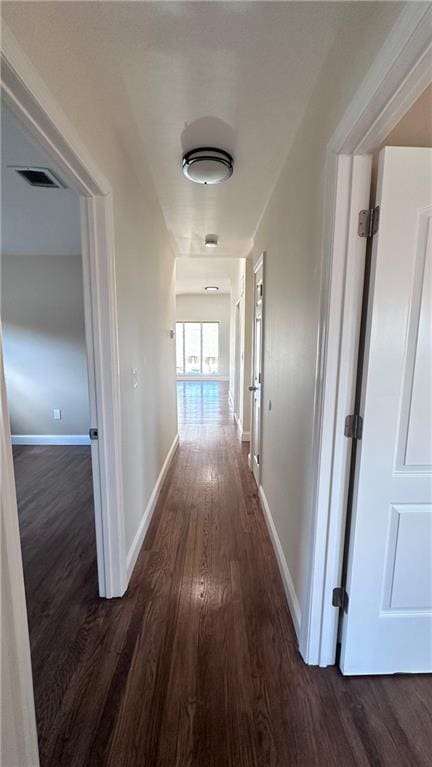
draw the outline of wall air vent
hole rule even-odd
[[[47,168],[40,167],[18,166],[9,166],[14,170],[32,186],[46,188],[65,188],[65,185],[56,177],[52,171]]]

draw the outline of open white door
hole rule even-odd
[[[363,435],[358,448],[347,582],[348,606],[343,622],[340,665],[343,674],[379,674],[432,671],[432,150],[423,148],[385,148],[380,155],[377,200],[380,210],[379,230],[374,240],[363,384]]]
[[[261,257],[257,263],[254,270],[254,317],[253,350],[253,369],[252,384],[249,388],[252,394],[252,412],[251,419],[252,423],[251,436],[251,466],[258,488],[260,484],[261,439],[261,412],[262,378],[262,364],[263,350],[262,346],[263,336],[263,257]]]

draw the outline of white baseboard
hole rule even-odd
[[[231,410],[234,411],[234,400],[230,389],[228,395],[229,405]]]
[[[12,435],[11,438],[12,445],[88,445],[92,444],[88,435],[72,434],[74,435]]]
[[[207,375],[209,376],[201,375],[181,375],[176,377],[177,382],[185,381],[190,382],[196,381],[197,382],[208,382],[212,381],[219,382],[229,382],[229,376],[225,376]]]
[[[127,555],[127,576],[129,581],[140,551],[154,511],[161,489],[174,455],[179,443],[179,435],[176,434],[165,460],[152,492],[146,508],[133,541]]]
[[[283,550],[271,513],[267,499],[262,486],[259,486],[259,494],[266,522],[277,560],[287,599],[294,626],[298,640],[300,641],[301,613],[300,605],[295,590],[293,582]]]
[[[243,428],[242,423],[239,417],[235,412],[234,414],[234,418],[236,422],[238,435],[240,441],[243,442],[250,442],[250,431],[244,431]]]

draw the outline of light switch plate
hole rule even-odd
[[[53,409],[53,419],[56,420],[61,420],[61,409]]]

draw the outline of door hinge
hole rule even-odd
[[[364,209],[359,212],[358,227],[358,236],[368,238],[372,237],[377,233],[379,225],[380,208],[379,206],[369,209]]]
[[[363,418],[358,414],[352,414],[347,416],[345,420],[345,424],[344,433],[345,437],[359,440],[362,438],[363,426]]]
[[[90,440],[98,440],[98,429],[96,428],[90,428],[89,430],[89,434]]]
[[[261,464],[260,463],[260,456],[261,455],[257,454],[256,459],[257,465]]]
[[[341,609],[346,613],[348,609],[348,595],[344,587],[338,587],[333,589],[332,596],[332,605]]]

